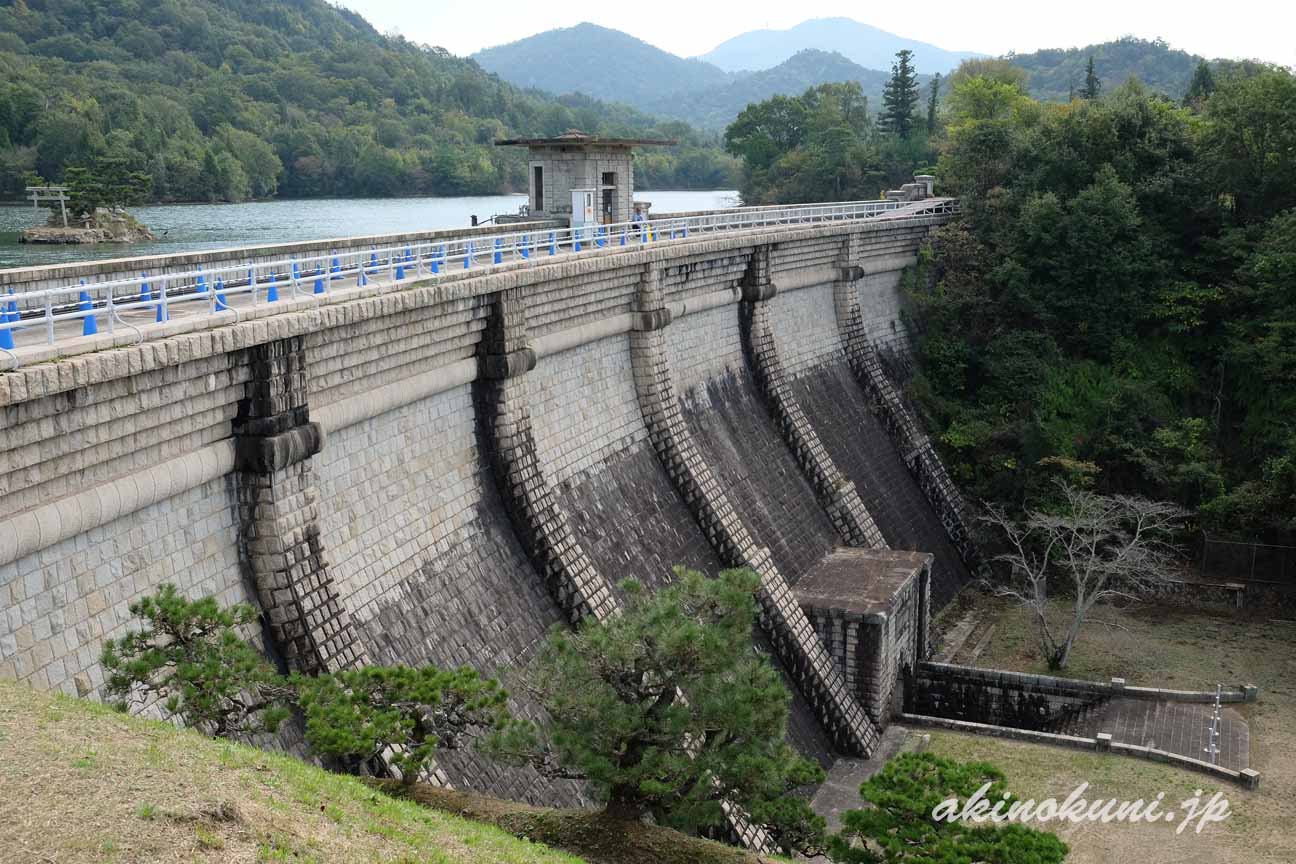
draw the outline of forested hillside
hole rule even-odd
[[[1093,58],[1095,72],[1105,89],[1112,89],[1135,77],[1153,92],[1164,94],[1174,99],[1183,98],[1194,70],[1201,58],[1169,47],[1164,41],[1126,37],[1117,40],[1081,48],[1042,50],[1034,53],[1010,55],[1007,59],[1027,72],[1026,86],[1031,96],[1042,101],[1066,101],[1083,90],[1089,58]]]
[[[1063,105],[1039,103],[1025,96],[1016,70],[983,66],[975,76],[956,75],[944,119],[948,126],[937,173],[943,191],[961,196],[965,217],[940,230],[928,271],[913,286],[919,370],[913,386],[959,482],[973,497],[1015,503],[1046,500],[1054,477],[1104,490],[1173,500],[1196,511],[1201,526],[1214,534],[1296,541],[1296,330],[1296,78],[1288,70],[1224,67],[1209,72],[1194,107],[1182,107],[1132,83]]]
[[[945,83],[935,113],[925,91],[897,69],[878,117],[864,116],[858,85],[825,85],[796,98],[777,97],[747,108],[725,133],[726,145],[745,162],[742,190],[751,201],[774,202],[873,197],[880,186],[935,160],[938,192],[961,197],[964,218],[942,228],[909,285],[916,368],[909,387],[954,477],[971,499],[1015,506],[1046,503],[1057,478],[1111,492],[1173,500],[1196,512],[1199,525],[1212,533],[1296,543],[1296,177],[1296,77],[1289,70],[1250,63],[1202,64],[1186,106],[1134,81],[1059,105],[1030,98],[1024,71],[1003,59],[965,62]]]
[[[923,87],[936,72],[946,73],[961,54],[943,52],[843,19],[808,22],[789,31],[753,31],[730,41],[749,65],[725,72],[710,63],[681,58],[618,31],[587,24],[547,32],[474,55],[489,70],[518,86],[531,86],[556,93],[580,93],[621,102],[652,115],[677,119],[703,129],[720,129],[732,122],[748,105],[777,95],[800,96],[808,89],[826,83],[859,82],[873,112],[877,110],[894,53],[848,38],[854,32],[874,34],[877,44],[914,46],[913,63]],[[1026,72],[1025,87],[1029,94],[1040,101],[1064,102],[1083,91],[1090,57],[1100,86],[1110,91],[1134,77],[1153,91],[1177,100],[1184,96],[1200,58],[1169,47],[1164,41],[1127,37],[1082,48],[1043,50],[1027,54],[1011,54],[1005,59]],[[1246,61],[1216,61],[1220,66],[1247,65]]]
[[[514,134],[548,135],[574,128],[596,133],[681,138],[682,146],[655,156],[638,177],[641,185],[715,187],[733,183],[731,160],[681,123],[664,124],[628,108],[577,97],[559,99],[519,89],[444,51],[381,35],[355,13],[313,0],[0,0],[0,198],[19,195],[29,171],[56,182],[68,166],[93,165],[99,158],[120,158],[152,177],[152,196],[159,200],[237,200],[249,197],[492,193],[526,188],[524,156],[512,148],[494,148],[492,140]]]

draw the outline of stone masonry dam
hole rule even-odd
[[[46,689],[97,697],[104,680],[98,657],[104,641],[133,628],[127,605],[170,580],[188,595],[251,603],[264,613],[259,641],[280,664],[309,672],[367,663],[470,665],[490,675],[525,665],[548,627],[616,613],[623,577],[661,585],[677,563],[706,571],[749,565],[763,577],[758,642],[780,664],[795,695],[791,736],[800,749],[826,763],[841,753],[869,754],[887,717],[897,668],[925,658],[928,610],[946,602],[977,567],[957,493],[888,375],[888,357],[906,352],[899,280],[930,230],[950,217],[920,204],[876,218],[778,225],[527,260],[293,298],[203,324],[173,320],[106,349],[45,351],[0,378],[0,674]],[[461,754],[439,755],[443,781],[549,805],[579,800],[579,788]],[[829,608],[855,581],[889,604],[890,614],[852,616]]]

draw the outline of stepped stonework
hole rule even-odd
[[[633,576],[652,588],[670,582],[674,564],[710,571],[746,565],[761,575],[760,619],[752,637],[784,674],[794,698],[789,737],[801,751],[822,762],[873,752],[903,669],[927,658],[927,620],[978,567],[958,495],[880,358],[905,354],[900,278],[929,232],[948,215],[910,217],[789,224],[409,278],[399,285],[339,286],[323,298],[297,297],[222,326],[186,331],[174,321],[156,339],[34,363],[0,375],[0,675],[93,698],[103,687],[100,646],[133,627],[127,605],[169,580],[188,595],[251,603],[264,612],[265,627],[251,635],[289,666],[309,673],[368,663],[469,665],[492,675],[527,664],[549,627],[617,614],[621,579]],[[452,784],[541,803],[580,803],[582,788],[460,754],[440,755],[438,776]],[[520,696],[514,710],[533,717],[539,709]]]

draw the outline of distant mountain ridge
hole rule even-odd
[[[729,84],[732,76],[713,65],[696,59],[685,59],[655,47],[626,33],[588,23],[582,23],[572,27],[550,30],[510,43],[482,50],[471,57],[484,69],[517,86],[540,89],[554,94],[579,93],[601,99],[621,102],[632,106],[645,104],[666,94],[698,91]]]
[[[724,129],[748,104],[779,95],[797,95],[818,84],[859,80],[872,105],[877,107],[897,46],[913,48],[920,58],[939,51],[940,68],[916,64],[925,79],[933,73],[951,68],[964,56],[985,56],[945,51],[845,19],[818,19],[805,25],[832,24],[834,32],[853,33],[858,27],[887,38],[885,56],[878,55],[876,69],[857,63],[847,52],[810,44],[755,71],[729,72],[703,60],[682,58],[620,31],[588,23],[543,32],[524,39],[482,50],[470,58],[487,71],[514,85],[559,95],[578,93],[598,99],[619,102],[664,118],[681,120],[713,130]],[[814,27],[804,30],[792,29],[802,36],[815,33]],[[851,40],[836,37],[827,41],[842,44]],[[719,51],[736,41],[730,40],[715,50]]]
[[[896,52],[906,48],[913,51],[915,67],[926,74],[949,73],[964,59],[988,56],[974,52],[946,50],[934,45],[894,34],[851,19],[838,17],[807,20],[787,30],[755,30],[735,36],[698,58],[729,72],[754,71],[768,69],[785,61],[801,50],[810,49],[834,52],[867,69],[885,70],[890,68]]]
[[[684,59],[619,31],[588,24],[545,32],[510,44],[484,50],[471,58],[486,70],[512,84],[556,94],[580,93],[588,97],[624,103],[642,112],[716,131],[730,124],[747,105],[779,95],[798,95],[817,84],[858,81],[875,112],[896,51],[905,46],[915,51],[915,64],[925,96],[927,82],[935,72],[946,74],[964,58],[988,56],[966,52],[952,52],[898,37],[845,18],[810,20],[787,31],[754,31],[727,41],[702,58]],[[1170,48],[1164,41],[1127,37],[1083,48],[1049,49],[1005,58],[1026,71],[1030,95],[1045,101],[1064,101],[1083,86],[1087,61],[1091,54],[1106,91],[1135,76],[1152,90],[1178,100],[1184,94],[1199,57]],[[819,45],[798,50],[758,71],[727,71],[707,58],[732,68],[743,62],[764,62],[780,54],[790,42],[766,39],[772,34],[781,38],[791,33],[798,39],[819,35],[827,45],[848,41],[850,34],[873,34],[871,48],[862,37],[842,51]],[[871,50],[876,52],[873,67],[854,59]]]
[[[870,110],[880,107],[881,93],[891,73],[861,67],[838,53],[806,49],[773,68],[737,77],[729,83],[716,88],[690,94],[673,94],[644,104],[641,109],[648,113],[678,118],[702,128],[719,129],[729,124],[749,104],[762,101],[777,95],[798,95],[819,84],[852,81],[858,81],[869,100]],[[920,76],[920,85],[925,87],[931,76]]]

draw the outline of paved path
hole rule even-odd
[[[1124,698],[1115,698],[1103,706],[1093,711],[1063,731],[1067,734],[1091,737],[1102,731],[1112,734],[1114,741],[1133,745],[1152,747],[1203,761],[1210,761],[1206,752],[1214,705]],[[1249,767],[1249,726],[1236,709],[1226,705],[1221,708],[1218,764],[1235,771]]]
[[[926,737],[893,722],[884,730],[879,745],[872,758],[868,759],[841,757],[830,767],[826,779],[817,790],[811,801],[812,809],[826,820],[829,832],[835,832],[841,829],[841,812],[861,807],[859,791],[860,785],[876,773],[893,757],[903,751],[921,749],[925,744]]]

